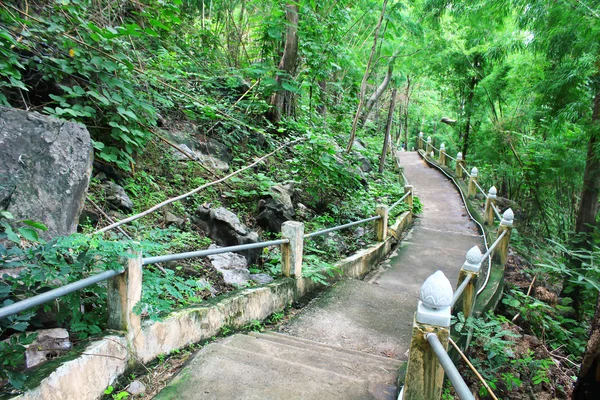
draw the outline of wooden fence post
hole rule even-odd
[[[456,162],[455,171],[458,178],[462,178],[463,176],[463,171],[461,167],[462,165],[464,168],[464,162],[462,156],[462,152],[458,152],[456,158]]]
[[[426,153],[428,156],[432,151],[432,140],[430,136],[427,138]]]
[[[485,206],[484,217],[484,222],[486,225],[493,226],[494,224],[495,216],[494,207],[496,203],[497,195],[497,190],[495,186],[492,186],[489,190],[486,200]]]
[[[133,307],[141,300],[142,294],[142,255],[141,251],[134,251],[132,257],[127,259],[127,264],[123,273],[108,280],[107,289],[108,328],[111,329],[125,332],[129,350],[135,354],[137,348],[141,348],[143,338],[141,334],[141,316],[133,312]]]
[[[509,245],[512,228],[513,227],[514,215],[513,211],[509,207],[503,214],[503,216],[497,231],[497,238],[504,232],[506,231],[506,233],[496,247],[493,252],[493,259],[500,262],[503,266],[506,262],[508,254],[508,245]]]
[[[451,313],[451,305],[453,294],[452,285],[441,271],[437,271],[426,280],[420,290],[420,299],[414,321],[404,386],[400,398],[404,400],[437,400],[441,398],[444,376],[444,371],[437,357],[426,339],[426,334],[435,333],[444,347],[447,349],[449,340]]]
[[[445,145],[443,142],[440,147],[439,156],[439,161],[440,165],[444,166],[446,163],[446,154]]]
[[[286,277],[292,276],[298,279],[302,277],[302,262],[303,248],[304,224],[296,221],[287,221],[282,224],[282,229],[281,231],[283,239],[288,239],[290,243],[285,243],[281,245],[281,261],[282,275]]]
[[[406,198],[406,202],[408,206],[412,209],[413,205],[413,186],[411,185],[405,185],[404,188],[404,193],[409,193],[407,197]]]
[[[466,318],[472,315],[473,309],[475,304],[477,288],[477,283],[479,276],[483,256],[478,246],[474,246],[466,253],[466,260],[459,273],[457,289],[469,275],[473,275],[463,292],[459,301],[456,302],[453,308],[454,315],[455,314],[462,311],[465,317]]]
[[[476,188],[475,183],[477,182],[478,170],[476,167],[473,167],[471,171],[470,176],[468,187],[468,198],[472,198],[475,196],[476,192]]]
[[[388,206],[379,204],[376,208],[376,214],[382,217],[376,221],[376,226],[377,242],[381,242],[385,241],[387,236],[388,214]]]
[[[423,132],[419,132],[418,139],[417,143],[418,149],[423,149]]]

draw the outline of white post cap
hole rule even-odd
[[[478,175],[478,169],[475,167],[473,167],[471,171],[471,176],[473,177],[477,177]]]
[[[457,160],[461,161],[462,159],[462,152],[458,152],[456,157],[457,159]]]
[[[482,254],[478,246],[474,246],[467,252],[466,256],[466,260],[462,268],[464,270],[477,273],[480,271],[482,261]]]
[[[488,198],[490,198],[495,199],[497,196],[497,190],[495,186],[493,186],[489,189],[488,194]]]
[[[503,214],[502,219],[500,224],[506,226],[512,226],[514,221],[514,213],[511,208],[508,208]]]
[[[432,150],[430,154],[431,157],[434,158],[434,151]]]
[[[445,151],[445,145],[443,142],[440,146],[440,150],[443,151]]]
[[[453,296],[453,291],[452,286],[442,271],[438,270],[425,281],[420,290],[420,299],[416,316],[416,321],[420,323],[446,327],[450,326],[451,314],[451,307]]]
[[[429,144],[432,140],[430,136],[429,137],[428,135],[427,141]]]
[[[422,137],[424,136],[423,132],[419,132],[419,137],[423,138]]]

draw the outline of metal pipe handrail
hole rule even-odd
[[[347,228],[353,226],[372,221],[382,218],[378,215],[372,217],[349,223],[335,227],[325,229],[317,231],[304,235],[304,238],[309,238],[319,236],[328,233]]]
[[[502,217],[497,207],[492,203],[489,204],[491,205],[496,216],[501,222],[502,218]]]
[[[489,247],[487,251],[482,257],[482,259],[484,259],[489,256],[504,236],[506,235],[507,231],[508,230],[504,230],[497,238],[493,244]]]
[[[456,290],[454,293],[451,304],[451,307],[453,307],[457,301],[464,291],[467,286],[471,280],[473,276],[473,273],[469,273],[458,288]]]
[[[142,265],[146,265],[192,258],[204,257],[206,256],[231,252],[235,252],[278,245],[282,244],[289,243],[289,239],[281,239],[277,240],[245,244],[241,245],[217,248],[190,252],[179,253],[160,256],[148,257],[142,259]]]
[[[466,176],[470,176],[470,172],[461,164],[463,163],[459,163],[459,165],[463,171],[468,175]]]
[[[397,201],[389,207],[388,212],[388,213],[392,211],[391,210],[401,203],[410,193],[411,192],[407,192]]]
[[[401,175],[402,175],[405,186],[409,185],[410,184],[403,171],[401,171]]]
[[[473,181],[476,186],[484,196],[487,200],[487,194],[478,183],[475,179],[474,181]]]
[[[59,297],[72,293],[76,291],[119,275],[123,273],[124,269],[118,270],[109,270],[80,280],[52,290],[9,305],[4,307],[0,308],[0,320],[9,316],[42,304],[56,299]]]
[[[451,382],[456,392],[461,400],[473,400],[475,399],[473,395],[445,350],[436,334],[432,333],[426,334],[426,338],[437,357],[448,378]]]
[[[434,146],[431,144],[430,143],[431,148],[438,151],[439,153],[439,149]]]
[[[451,156],[447,153],[446,152],[446,157],[447,157],[456,162],[457,160],[453,157]]]

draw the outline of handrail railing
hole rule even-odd
[[[388,212],[390,212],[404,200],[412,193],[408,192],[404,194],[399,200],[394,203],[389,207]]]
[[[322,235],[347,228],[357,225],[376,220],[382,217],[378,215],[376,216],[370,217],[342,225],[317,231],[304,235],[304,238],[309,238],[318,236]]]
[[[434,333],[427,333],[426,338],[433,350],[446,374],[446,375],[451,382],[456,392],[461,400],[473,400],[475,399],[462,377],[439,340],[438,336]]]

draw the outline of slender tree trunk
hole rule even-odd
[[[346,150],[347,153],[350,153],[355,139],[357,126],[361,113],[363,105],[369,73],[377,45],[378,37],[382,22],[384,17],[387,4],[388,0],[384,0],[381,13],[374,34],[373,47],[372,45],[370,56],[362,79],[359,97],[359,102],[356,113],[354,118],[351,132],[349,141]]]
[[[462,148],[463,160],[465,159],[468,151],[469,139],[471,125],[471,121],[473,102],[475,92],[475,88],[477,84],[477,79],[474,75],[471,79],[471,83],[467,100],[466,107],[466,114],[467,112],[465,129],[463,137],[463,146]]]
[[[321,116],[325,117],[327,113],[327,107],[326,103],[327,95],[327,82],[324,78],[318,82],[318,84],[320,88],[320,93],[319,104],[317,108],[317,111]]]
[[[395,61],[398,56],[400,50],[395,50],[397,51],[393,54],[388,63],[388,68],[385,76],[382,82],[373,93],[370,97],[367,102],[363,113],[360,120],[362,127],[366,122],[368,117],[371,112],[373,107],[381,97],[389,85],[390,82],[393,75]]]
[[[397,92],[397,88],[394,87],[391,97],[390,102],[388,113],[387,123],[386,125],[384,142],[380,159],[379,173],[382,173],[384,169],[386,156],[388,150],[391,134],[391,130],[396,99]]]
[[[299,11],[297,3],[291,3],[286,5],[286,18],[287,22],[286,33],[286,38],[283,55],[279,64],[279,69],[284,74],[279,74],[276,79],[278,84],[282,85],[286,79],[294,78],[298,55],[298,33]],[[282,114],[288,116],[292,115],[294,108],[294,93],[280,88],[271,98],[271,108],[267,116],[272,122],[277,123],[281,120]]]

